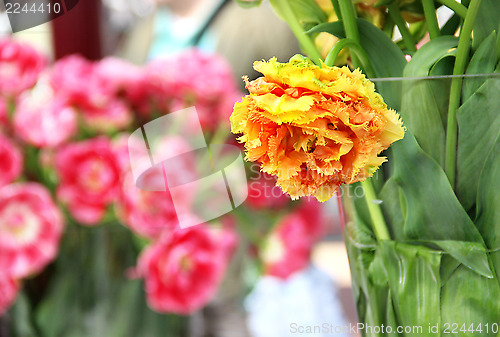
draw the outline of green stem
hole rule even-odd
[[[398,28],[405,43],[406,48],[411,52],[416,52],[416,43],[406,24],[406,23],[402,16],[397,3],[393,1],[393,3],[387,6],[390,15],[393,20]]]
[[[339,53],[346,47],[356,54],[356,55],[360,60],[362,65],[365,72],[368,77],[374,77],[375,73],[372,66],[367,54],[357,42],[349,38],[345,38],[337,42],[328,54],[325,60],[325,65],[332,67]]]
[[[463,5],[455,0],[438,0],[439,2],[455,12],[458,15],[463,18],[465,18],[467,14],[467,8]]]
[[[339,0],[331,0],[332,5],[338,20],[342,20],[342,16],[339,4]]]
[[[351,39],[360,44],[360,39],[356,19],[356,14],[351,0],[339,0],[340,10],[342,15],[344,28],[345,29],[346,37]],[[358,58],[354,55],[351,54],[351,58],[352,62],[354,68],[358,68],[360,66]]]
[[[320,64],[321,55],[314,44],[310,37],[304,32],[302,27],[298,21],[294,13],[289,4],[289,0],[275,0],[270,3],[274,6],[272,7],[277,7],[276,11],[282,14],[285,20],[288,24],[298,40],[304,50],[309,56],[316,64]]]
[[[451,82],[450,95],[448,114],[446,140],[445,171],[449,180],[451,185],[454,186],[456,170],[457,123],[456,112],[460,105],[461,92],[462,86],[462,77],[454,77]],[[464,74],[467,61],[469,56],[471,36],[473,28],[482,0],[472,0],[471,2],[462,28],[461,28],[459,41],[457,49],[457,54],[453,71],[453,75],[460,75]]]
[[[365,198],[370,215],[372,221],[375,234],[378,240],[390,240],[390,235],[387,229],[383,215],[379,205],[376,202],[377,198],[374,190],[371,181],[367,180],[361,183],[361,187],[362,186],[365,193]]]
[[[361,185],[365,192],[365,198],[373,225],[375,235],[378,240],[390,240],[390,236],[379,204],[375,204],[376,195],[371,181],[367,180],[361,183]],[[339,0],[342,14],[344,27],[346,32],[346,37],[354,41],[358,47],[361,45],[356,22],[356,17],[353,6],[350,0]],[[373,70],[369,59],[367,57],[366,62],[371,72]],[[357,59],[352,54],[353,65],[356,67]]]
[[[434,1],[432,0],[422,0],[423,7],[426,20],[430,37],[432,39],[439,37],[440,33],[439,27],[436,15],[436,11],[434,5]]]

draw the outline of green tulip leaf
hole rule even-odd
[[[457,199],[442,168],[420,148],[411,132],[407,132],[403,140],[396,142],[392,147],[395,170],[393,177],[401,188],[406,200],[406,216],[404,224],[404,232],[407,240],[446,240],[469,241],[483,243],[481,235]]]
[[[404,94],[402,100],[401,114],[405,125],[414,135],[422,149],[434,159],[443,167],[444,161],[445,135],[445,128],[443,122],[444,117],[447,111],[447,100],[443,98],[447,91],[448,93],[450,84],[449,80],[410,79],[403,81],[402,85]],[[428,76],[433,66],[445,57],[450,55],[451,50],[457,46],[458,41],[455,37],[443,36],[434,39],[423,46],[415,54],[404,70],[404,76],[409,78],[416,77],[418,78]]]
[[[401,200],[400,195],[401,191],[399,186],[396,182],[394,178],[390,177],[387,181],[379,194],[379,196],[382,201],[382,208],[392,239],[397,240],[405,240],[404,231],[404,219],[405,217],[402,210]]]
[[[398,314],[399,323],[403,326],[421,326],[424,330],[430,325],[440,324],[440,294],[441,290],[440,273],[441,254],[437,254],[434,250],[421,246],[415,246],[393,241],[381,241],[379,247],[382,253],[387,274],[387,279],[394,302],[394,308]],[[425,330],[420,331],[414,330],[409,333],[405,333],[404,336],[441,336]]]
[[[459,130],[457,148],[457,195],[463,206],[467,210],[471,209],[475,203],[479,180],[479,174],[483,168],[488,154],[500,132],[500,115],[498,111],[500,104],[500,78],[490,78],[461,106],[457,112],[457,119]],[[485,184],[495,184],[492,179]]]
[[[498,320],[500,316],[500,296],[499,285],[496,279],[485,278],[461,264],[453,273],[442,288],[441,295],[441,312],[442,322],[455,323],[459,324],[454,333],[452,333],[452,328],[448,329],[448,333],[443,333],[443,336],[452,336],[469,337],[486,336],[493,337],[498,336],[496,331],[486,331],[485,326],[487,323],[490,328],[494,322],[498,325]],[[482,326],[483,332],[474,331],[478,326]],[[475,329],[468,330],[472,323]]]
[[[473,50],[477,49],[480,45],[491,33],[493,31],[498,29],[500,24],[500,7],[498,4],[498,0],[482,0],[475,22],[473,30]]]
[[[485,277],[490,278],[494,278],[494,275],[490,267],[488,259],[484,245],[473,242],[451,241],[433,241],[433,243],[437,245],[460,262],[472,270]]]
[[[477,210],[476,225],[483,236],[487,245],[491,249],[500,249],[500,161],[500,136],[497,136],[495,144],[491,149],[486,160],[483,168],[481,172],[478,184],[477,203]],[[497,268],[497,273],[500,271]]]
[[[472,57],[466,70],[466,74],[485,74],[494,72],[497,61],[496,38],[496,33],[492,32],[481,44]],[[466,78],[463,80],[462,101],[465,102],[471,97],[474,92],[480,88],[482,84],[486,81],[487,77],[474,77],[472,78]]]

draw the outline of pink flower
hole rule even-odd
[[[21,175],[23,167],[23,159],[22,154],[18,147],[8,138],[0,133],[0,188],[3,186],[8,184],[15,180]]]
[[[47,63],[45,58],[29,45],[17,42],[9,38],[0,38],[0,95],[9,96],[16,96],[33,86],[36,82],[40,73],[43,71]]]
[[[184,229],[173,231],[160,240],[147,247],[140,257],[138,263],[138,273],[145,278],[145,289],[149,306],[154,310],[160,312],[169,312],[179,314],[189,314],[203,307],[215,294],[224,274],[228,260],[224,250],[210,230],[204,224]]]
[[[138,69],[122,61],[115,59],[106,59],[100,62],[91,62],[79,56],[74,55],[63,58],[55,64],[51,73],[50,82],[58,95],[65,98],[68,104],[77,108],[82,112],[83,120],[88,127],[99,132],[106,132],[127,127],[132,122],[132,115],[129,107],[121,97],[136,81],[135,78],[139,76]]]
[[[116,99],[110,99],[105,102],[101,107],[97,106],[87,107],[82,110],[82,114],[83,120],[87,126],[94,130],[101,132],[107,132],[126,128],[132,121],[132,115],[130,109],[123,101]]]
[[[102,84],[108,87],[110,92],[112,92],[117,96],[123,96],[128,100],[135,102],[145,100],[149,94],[148,87],[148,83],[145,71],[137,66],[115,57],[107,57],[100,61],[96,65],[96,74],[99,78]]]
[[[152,239],[159,237],[163,231],[179,228],[176,210],[188,213],[195,192],[190,189],[182,189],[181,193],[176,193],[175,207],[169,190],[165,191],[167,184],[165,173],[168,177],[168,183],[172,186],[177,186],[197,180],[194,170],[195,166],[195,157],[189,144],[182,137],[167,137],[156,139],[149,145],[155,147],[154,155],[158,158],[175,157],[168,161],[168,166],[158,165],[143,173],[136,183],[130,172],[126,173],[119,200],[116,205],[117,212],[124,223],[137,234]],[[140,156],[146,163],[150,162],[149,153],[143,153],[143,148],[136,144],[137,139],[133,138],[128,143],[128,151],[125,149],[124,139],[118,140],[117,145],[121,165],[128,171],[130,167],[123,164],[129,164],[129,154],[124,152],[132,151],[135,156]]]
[[[0,318],[9,308],[14,302],[20,289],[20,285],[18,281],[4,276],[0,276]]]
[[[4,186],[0,191],[0,270],[2,270],[2,276],[18,279],[24,278],[40,271],[56,257],[59,248],[59,244],[64,227],[63,216],[52,200],[48,191],[42,185],[35,183],[20,183]]]
[[[101,88],[93,85],[95,81],[94,76],[95,68],[93,63],[78,55],[71,55],[58,60],[54,65],[50,74],[50,83],[58,96],[65,97],[70,105],[83,106],[94,105],[106,100],[107,94],[102,94]]]
[[[248,195],[247,202],[250,207],[257,209],[278,209],[287,205],[290,200],[290,198],[284,195],[280,187],[276,186],[276,179],[275,177],[263,172],[259,172],[259,176],[258,179],[249,179],[248,186]]]
[[[234,104],[242,95],[238,92],[236,81],[229,65],[225,60],[214,54],[210,54],[193,49],[179,54],[173,58],[155,61],[146,66],[153,95],[159,103],[159,107],[169,112],[195,105],[203,128],[212,131],[216,130],[219,124],[227,124]]]
[[[108,139],[102,138],[96,138],[89,140],[65,145],[56,155],[56,170],[60,178],[60,185],[57,191],[58,198],[67,204],[69,211],[75,219],[83,224],[90,225],[96,224],[102,219],[108,205],[116,199],[119,189],[121,171],[117,157],[114,152]]]
[[[136,185],[132,177],[131,172],[125,177],[121,194],[116,206],[117,213],[124,223],[134,232],[144,237],[152,239],[159,238],[164,231],[179,228],[178,220],[172,199],[169,191],[147,191],[139,189]],[[151,170],[146,172],[143,182],[148,185],[154,184],[155,185],[165,186],[165,182],[163,174],[160,170]]]
[[[322,236],[324,227],[323,228],[322,214],[319,202],[311,200],[301,204],[295,212],[287,216],[281,220],[276,228],[266,240],[264,249],[259,253],[264,263],[267,274],[283,279],[287,279],[290,275],[307,267],[310,261],[310,255],[313,244]]]
[[[50,87],[41,84],[36,86],[34,90],[28,94],[23,95],[19,101],[13,119],[14,127],[17,135],[26,142],[37,147],[55,147],[65,142],[73,136],[77,130],[77,115],[75,110],[66,104],[64,100],[54,94]]]

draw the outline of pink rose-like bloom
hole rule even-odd
[[[0,270],[2,270],[2,276],[18,279],[24,278],[40,271],[55,258],[58,252],[59,244],[64,227],[63,216],[52,200],[48,190],[40,184],[34,183],[20,183],[4,186],[0,191]]]
[[[194,105],[198,111],[202,127],[213,132],[220,123],[227,124],[235,102],[242,96],[238,89],[234,76],[228,63],[222,58],[214,54],[206,53],[196,49],[192,49],[181,53],[172,58],[153,61],[147,66],[147,70],[152,89],[152,93],[160,103],[160,108],[165,108],[169,111],[174,111]]]
[[[165,190],[168,185],[166,179],[168,175],[168,183],[172,186],[178,186],[197,179],[193,170],[196,164],[194,155],[190,155],[192,149],[186,141],[180,137],[165,137],[154,142],[155,157],[161,158],[172,157],[165,166],[158,165],[148,170],[142,174],[139,180],[135,183],[131,172],[126,174],[119,200],[116,205],[117,213],[125,224],[136,233],[142,236],[153,239],[158,237],[166,230],[171,230],[179,227],[176,211],[190,214],[189,208],[195,192],[190,188],[182,188],[182,192],[175,194],[175,207],[169,189]],[[134,160],[145,161],[148,165],[150,161],[149,153],[143,153],[144,148],[136,144],[137,139],[133,138],[128,142],[128,150],[134,154]],[[125,160],[129,163],[128,153],[124,155],[124,143],[123,139],[117,142],[119,157],[123,167]]]
[[[177,230],[167,235],[162,239],[147,247],[140,257],[138,263],[138,274],[145,278],[145,289],[149,306],[156,311],[166,313],[189,314],[203,307],[215,294],[225,272],[228,260],[225,251],[208,228],[202,224],[188,228]]]
[[[103,94],[101,88],[95,85],[94,75],[95,67],[93,63],[78,55],[71,55],[58,60],[54,65],[50,74],[50,83],[58,96],[65,97],[70,105],[82,106],[95,105],[100,103],[106,100],[107,94]]]
[[[107,57],[100,61],[96,65],[96,74],[103,86],[106,86],[110,92],[117,96],[124,96],[125,99],[135,103],[147,100],[150,93],[148,84],[149,84],[145,71],[137,66],[115,57]]]
[[[120,98],[132,84],[136,82],[134,78],[138,75],[134,67],[116,59],[106,59],[100,62],[91,62],[80,56],[72,55],[59,60],[53,68],[50,77],[50,83],[58,95],[65,98],[68,104],[80,110],[85,124],[92,129],[106,132],[127,127],[132,122],[132,116],[129,106]],[[135,74],[128,74],[131,70]]]
[[[130,109],[123,101],[116,99],[110,99],[101,107],[88,107],[82,110],[82,114],[83,120],[88,127],[101,132],[106,132],[126,128],[132,121],[132,115]]]
[[[57,191],[58,198],[66,203],[72,216],[82,224],[91,225],[97,224],[103,217],[107,206],[116,199],[119,190],[121,169],[117,158],[108,139],[104,138],[96,138],[90,140],[68,144],[61,148],[56,155],[56,170],[60,178],[60,185]]]
[[[125,176],[121,195],[116,205],[117,214],[122,220],[124,224],[137,234],[147,238],[154,239],[160,237],[163,232],[167,230],[172,230],[179,227],[177,216],[171,196],[169,191],[147,191],[139,189],[134,182],[131,172]],[[165,181],[162,172],[158,170],[151,170],[145,173],[144,184],[164,185]]]
[[[0,276],[0,318],[4,312],[5,313],[14,302],[20,289],[20,285],[18,281],[4,276]]]
[[[77,115],[75,110],[64,102],[64,100],[54,96],[50,90],[39,94],[36,89],[28,95],[21,96],[13,118],[14,129],[17,135],[26,142],[37,147],[55,147],[65,142],[75,134],[77,129]]]
[[[45,58],[29,45],[17,42],[9,38],[0,38],[0,95],[11,96],[15,96],[35,85],[39,75],[43,71],[46,66],[47,62]]]
[[[265,266],[266,274],[283,279],[287,279],[290,275],[307,267],[310,261],[310,257],[312,246],[322,235],[324,230],[320,205],[316,200],[303,202],[296,211],[282,219],[274,231],[267,239],[264,248],[260,254]]]
[[[21,151],[18,148],[9,138],[0,134],[0,188],[5,185],[9,184],[20,176],[23,168],[23,159]]]

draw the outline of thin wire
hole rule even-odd
[[[374,78],[369,78],[370,81],[375,82],[391,82],[409,80],[418,80],[437,79],[466,78],[489,77],[500,77],[500,73],[486,73],[484,74],[475,74],[453,75],[434,75],[430,76],[410,77],[396,77]]]

